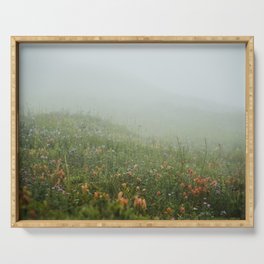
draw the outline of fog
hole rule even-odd
[[[158,136],[171,135],[206,138],[215,136],[220,143],[226,138],[232,140],[245,137],[245,44],[20,44],[19,57],[19,103],[21,112],[42,112],[61,111],[76,112],[83,111],[109,119],[114,122],[123,124],[134,129],[141,129],[143,134]]]

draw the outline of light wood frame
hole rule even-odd
[[[250,36],[12,36],[11,39],[11,227],[20,227],[24,228],[35,227],[109,227],[147,227],[145,228],[154,227],[254,227],[254,37]],[[244,43],[246,56],[246,153],[246,215],[245,220],[19,220],[18,183],[18,104],[19,93],[18,56],[20,43],[206,43]]]

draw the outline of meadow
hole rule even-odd
[[[166,141],[161,138],[144,136],[132,130],[127,127],[88,113],[79,113],[73,114],[62,112],[52,112],[48,113],[33,113],[21,114],[19,124],[19,183],[20,219],[143,219],[170,219],[174,220],[187,219],[245,219],[245,152],[243,144],[224,145],[219,143],[208,143],[206,137],[197,144],[189,142],[175,135],[173,140]]]

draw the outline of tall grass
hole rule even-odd
[[[54,113],[28,113],[20,117],[19,142],[20,218],[25,219],[176,219],[245,219],[245,160],[243,144],[239,145],[226,147],[220,144],[209,145],[206,139],[201,146],[183,142],[176,134],[173,141],[167,141],[156,138],[149,138],[141,136],[139,132],[134,132],[123,126],[114,124],[104,119],[86,114],[71,114],[60,112]]]

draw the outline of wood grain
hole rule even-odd
[[[248,43],[252,36],[13,36],[12,38],[19,43]]]

